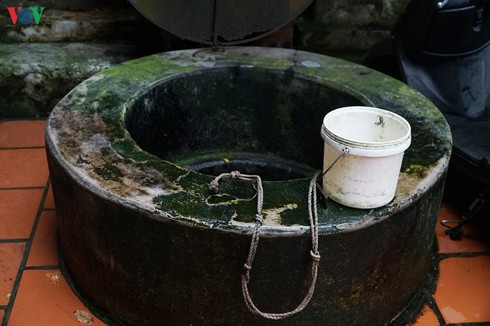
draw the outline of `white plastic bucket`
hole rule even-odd
[[[411,128],[409,123],[402,117],[392,112],[373,107],[353,106],[340,108],[330,112],[324,117],[321,133],[325,143],[324,148],[324,171],[338,158],[344,148],[348,148],[348,153],[339,159],[331,169],[323,178],[323,188],[327,196],[338,203],[351,207],[366,209],[380,207],[390,202],[394,197],[396,189],[404,152],[411,144]]]

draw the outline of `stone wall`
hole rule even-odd
[[[145,19],[127,2],[120,0],[87,1],[77,0],[16,1],[8,0],[1,3],[0,12],[0,119],[45,117],[59,100],[81,81],[110,66],[134,58],[163,50],[159,42],[160,30]],[[15,26],[7,9],[10,6],[27,8],[31,6],[44,7],[38,26],[35,22],[24,25],[18,20]]]
[[[298,22],[303,33],[302,42],[303,46],[316,52],[332,52],[355,51],[364,52],[382,39],[389,37],[396,22],[410,0],[315,0],[307,13],[300,18]]]
[[[167,50],[197,46],[170,36],[148,21],[128,3],[123,0],[55,0],[35,1],[7,0],[1,2],[0,11],[0,119],[43,117],[47,116],[54,105],[75,86],[83,80],[112,65],[137,57]],[[294,22],[297,27],[297,47],[304,50],[328,54],[335,53],[342,55],[349,52],[363,53],[379,40],[388,37],[396,19],[409,0],[316,0],[305,13]],[[8,6],[21,7],[44,7],[39,24],[22,25],[19,21],[14,26],[7,8]]]

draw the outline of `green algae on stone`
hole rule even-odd
[[[145,83],[149,80],[157,78],[163,75],[171,75],[177,73],[182,73],[187,71],[191,71],[193,67],[192,63],[185,65],[180,65],[177,63],[173,63],[165,58],[165,54],[160,54],[146,57],[147,60],[133,60],[122,63],[117,66],[120,69],[113,69],[102,71],[98,76],[111,77],[112,80],[120,82],[124,84],[129,78],[133,83],[136,82]]]
[[[122,157],[132,159],[136,161],[146,161],[155,157],[141,150],[134,141],[128,138],[122,138],[124,139],[119,139],[115,141],[111,144],[112,148]]]
[[[181,166],[193,161],[196,155],[204,161],[212,156],[228,160],[243,151],[261,151],[316,167],[321,167],[322,143],[319,133],[322,115],[338,106],[359,105],[371,105],[394,111],[408,119],[413,128],[413,148],[406,152],[403,168],[420,179],[425,177],[439,160],[450,153],[450,140],[446,139],[447,127],[440,113],[431,104],[405,85],[375,71],[342,60],[298,52],[292,57],[286,56],[280,51],[271,51],[265,56],[256,57],[257,48],[229,49],[225,54],[194,59],[191,51],[157,55],[128,62],[102,72],[85,82],[77,91],[70,93],[60,106],[85,113],[79,117],[87,118],[91,114],[100,118],[109,137],[110,145],[101,152],[103,156],[114,156],[111,160],[94,165],[94,173],[107,181],[116,181],[124,177],[145,187],[156,187],[160,181],[162,187],[173,188],[165,194],[152,196],[152,204],[160,211],[172,211],[175,218],[210,222],[215,214],[220,223],[253,223],[256,210],[256,185],[242,180],[223,180],[219,195],[214,197],[208,193],[208,186],[213,177],[190,171]],[[281,182],[264,182],[264,210],[281,226],[308,226],[308,178]],[[318,205],[320,223],[326,227],[338,224],[352,223],[389,213],[397,206],[390,206],[367,212],[343,207],[329,201],[326,207]],[[145,139],[153,127],[157,151],[142,145],[142,139],[150,144],[153,138]],[[149,173],[153,169],[164,179],[143,178],[139,173]],[[313,68],[301,64],[305,59],[319,64]],[[433,150],[423,142],[430,138],[437,150]],[[136,179],[125,175],[128,171],[139,171]],[[160,114],[154,117],[147,116],[150,109]],[[74,158],[82,164],[89,159]],[[427,124],[437,126],[426,129]],[[73,149],[78,146],[74,140]]]

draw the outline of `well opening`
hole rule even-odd
[[[264,180],[285,180],[309,177],[322,166],[323,142],[319,134],[322,120],[325,114],[338,107],[363,104],[358,98],[334,88],[320,85],[309,77],[296,74],[291,70],[281,73],[264,69],[237,67],[224,67],[194,73],[182,74],[157,85],[134,101],[127,111],[125,118],[126,129],[141,148],[163,159],[205,174],[215,175],[237,169],[243,173],[260,174]]]

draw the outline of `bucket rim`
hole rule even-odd
[[[411,127],[408,121],[401,116],[391,111],[374,107],[364,106],[350,106],[338,108],[325,115],[321,130],[321,135],[324,141],[331,146],[340,150],[348,148],[350,154],[365,156],[388,156],[398,154],[403,152],[411,145]],[[360,141],[340,136],[332,131],[327,127],[330,120],[335,116],[341,114],[345,114],[346,111],[350,113],[357,112],[363,112],[374,113],[384,118],[389,118],[394,120],[404,127],[406,131],[402,136],[394,140],[374,142],[372,141]]]

